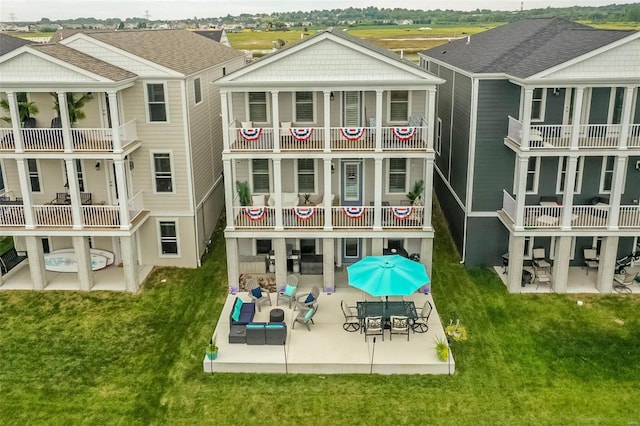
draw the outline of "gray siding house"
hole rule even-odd
[[[568,270],[585,265],[584,249],[595,248],[598,256],[597,274],[590,274],[592,291],[611,292],[616,259],[637,249],[640,241],[640,106],[640,33],[633,31],[596,29],[559,18],[544,18],[518,21],[420,53],[420,66],[445,80],[437,92],[437,126],[435,142],[434,186],[465,264],[469,266],[500,265],[508,262],[508,284],[510,292],[521,292],[523,267],[529,268],[534,248],[543,249],[551,279],[551,289],[557,292],[578,291],[571,288]]]

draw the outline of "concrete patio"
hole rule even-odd
[[[343,331],[344,318],[339,301],[344,300],[349,306],[355,306],[357,301],[364,301],[364,293],[347,285],[341,274],[336,273],[336,290],[333,294],[321,293],[318,299],[318,310],[314,318],[315,324],[310,324],[311,332],[303,324],[297,324],[293,329],[293,319],[297,313],[281,302],[277,307],[283,309],[288,330],[286,345],[262,345],[228,344],[228,337],[230,326],[229,316],[236,296],[248,302],[249,298],[245,291],[228,296],[214,333],[219,350],[218,358],[212,362],[204,357],[203,366],[204,372],[235,372],[258,373],[304,374],[454,374],[455,363],[451,355],[448,363],[438,360],[435,349],[437,337],[445,338],[444,330],[431,295],[416,293],[404,298],[415,303],[416,307],[421,307],[427,299],[435,306],[428,323],[430,329],[424,334],[410,332],[410,341],[401,335],[395,335],[390,340],[389,331],[385,330],[384,341],[378,335],[375,344],[370,336],[365,343],[364,333]],[[298,295],[307,293],[313,285],[321,285],[322,276],[300,276]],[[256,312],[254,322],[268,322],[270,309],[276,308],[276,294],[271,293],[272,307],[262,306],[262,312]]]

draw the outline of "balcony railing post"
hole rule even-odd
[[[280,152],[280,141],[279,132],[280,128],[279,107],[279,92],[276,90],[271,91],[272,112],[272,116],[273,140],[273,152],[277,153]]]
[[[620,131],[620,135],[618,146],[619,149],[627,149],[627,142],[630,128],[629,124],[631,123],[631,116],[633,108],[633,95],[634,87],[630,86],[626,87],[625,86],[624,101],[621,120],[622,125]]]
[[[330,119],[331,117],[330,113],[331,91],[325,90],[323,93],[324,125],[323,133],[324,139],[324,152],[331,152],[331,123]]]
[[[584,94],[584,87],[579,87],[575,89],[574,109],[573,113],[570,146],[571,149],[578,149],[579,144],[581,123],[580,122],[582,114],[582,106]]]
[[[375,151],[378,152],[382,151],[382,132],[383,98],[383,90],[376,90],[376,106],[375,129]]]
[[[69,153],[73,151],[71,131],[70,126],[70,121],[66,93],[64,92],[57,92],[58,103],[59,111],[58,111],[61,122],[63,139],[64,151]]]
[[[21,126],[20,120],[19,109],[17,100],[15,92],[7,92],[7,100],[9,104],[10,114],[13,132],[13,136],[14,146],[15,151],[19,153],[23,152],[24,147],[22,139]]]
[[[118,190],[118,194],[120,194],[119,206],[120,218],[120,228],[124,230],[130,229],[130,220],[127,200],[126,197],[127,192],[124,161],[119,159],[114,161],[114,165],[116,178],[116,183]]]

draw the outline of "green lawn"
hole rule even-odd
[[[216,424],[302,424],[361,425],[435,424],[466,425],[489,424],[640,424],[640,367],[640,297],[613,295],[510,295],[491,270],[465,271],[448,236],[441,213],[436,208],[434,221],[437,229],[433,281],[434,298],[444,321],[458,317],[468,330],[470,339],[454,348],[458,371],[452,376],[402,376],[226,374],[206,375],[200,367],[204,351],[227,292],[224,247],[221,232],[217,232],[210,255],[200,270],[157,269],[139,294],[47,292],[0,292],[0,419],[2,424]],[[578,298],[586,302],[581,308],[575,303]]]

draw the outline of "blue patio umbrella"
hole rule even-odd
[[[424,265],[398,255],[390,256],[369,256],[347,267],[349,285],[364,291],[375,297],[384,296],[408,296],[431,281],[426,272]]]

